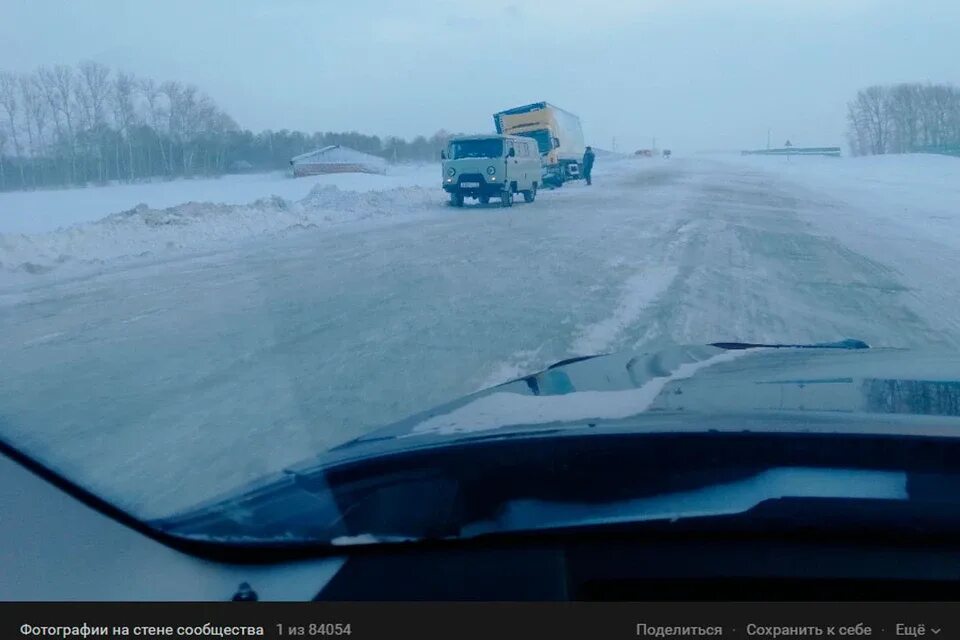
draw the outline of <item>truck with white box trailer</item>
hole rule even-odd
[[[493,115],[497,132],[504,135],[524,136],[535,140],[543,161],[543,185],[560,186],[566,181],[581,178],[581,164],[585,146],[581,123],[577,116],[556,106],[546,102],[537,102],[502,111]]]

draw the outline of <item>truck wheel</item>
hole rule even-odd
[[[504,190],[501,195],[501,207],[511,207],[513,203],[513,194],[511,190]]]
[[[523,192],[525,202],[530,203],[534,202],[536,196],[537,188],[535,182],[531,187],[531,189]]]
[[[489,204],[490,198],[490,196],[486,194],[479,196],[479,202],[484,205],[485,205]]]
[[[464,195],[460,192],[451,193],[450,204],[455,207],[463,207],[464,203]]]

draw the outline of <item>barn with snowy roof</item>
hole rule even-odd
[[[386,172],[386,161],[382,158],[339,145],[331,145],[299,155],[290,160],[295,177],[332,173],[377,173],[381,174]]]

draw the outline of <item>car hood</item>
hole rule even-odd
[[[358,438],[219,499],[153,525],[174,536],[239,544],[363,544],[434,538],[465,538],[487,534],[698,516],[744,515],[770,500],[791,511],[784,499],[838,499],[848,508],[852,500],[878,500],[906,505],[937,503],[955,494],[954,463],[960,447],[960,357],[952,354],[869,348],[857,340],[825,345],[765,345],[715,344],[573,359],[436,408]],[[901,513],[898,522],[914,522]]]
[[[339,446],[330,453],[335,455],[442,444],[477,438],[504,437],[541,431],[595,430],[708,431],[727,428],[768,431],[826,429],[960,436],[960,353],[873,348],[855,339],[835,343],[806,345],[763,345],[732,343],[672,347],[654,352],[630,352],[570,359],[533,374],[473,394],[395,423]]]

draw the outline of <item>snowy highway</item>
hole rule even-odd
[[[266,203],[269,224],[259,219],[261,208],[218,210],[218,226],[144,223],[142,234],[183,233],[178,250],[165,251],[169,237],[139,256],[116,259],[109,247],[128,238],[102,226],[52,232],[42,241],[59,247],[44,254],[36,237],[0,235],[0,401],[1,431],[68,472],[80,468],[96,489],[147,516],[163,515],[416,411],[576,355],[685,343],[720,341],[803,342],[856,338],[884,346],[960,346],[960,196],[958,160],[918,156],[911,165],[889,166],[895,160],[748,159],[705,156],[662,160],[600,160],[592,188],[578,183],[540,195],[535,203],[458,209],[445,206],[442,191],[418,183],[369,194],[371,208],[349,205],[364,214],[325,225],[305,204]],[[250,234],[191,245],[190,238],[215,236],[233,217],[246,221]],[[60,258],[64,245],[88,252],[91,234],[104,248],[95,261]],[[329,211],[355,197],[317,190]]]

